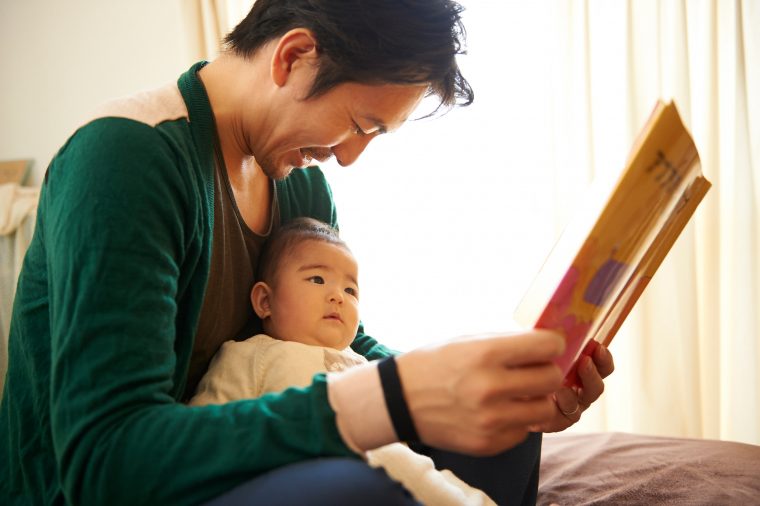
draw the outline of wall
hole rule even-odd
[[[127,0],[118,1],[86,0],[0,0],[0,148],[0,159],[31,158],[35,161],[26,184],[39,184],[51,158],[71,133],[95,106],[108,99],[163,84],[172,80],[199,58],[200,45],[193,27],[198,23],[193,1],[185,0]]]

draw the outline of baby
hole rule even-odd
[[[366,359],[349,348],[359,325],[358,265],[353,255],[334,229],[323,223],[307,218],[299,218],[286,224],[269,239],[260,257],[258,281],[252,289],[251,298],[254,311],[261,318],[265,332],[241,342],[227,342],[217,352],[190,403],[194,405],[217,404],[310,385],[314,374],[341,371],[354,365],[366,363]],[[364,453],[369,466],[383,468],[391,478],[399,482],[420,502],[427,505],[491,505],[495,504],[485,493],[468,485],[448,470],[436,471],[432,460],[414,452],[404,444],[396,443]]]

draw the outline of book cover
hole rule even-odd
[[[601,207],[590,205],[565,230],[536,277],[517,309],[514,317],[521,325],[561,331],[566,337],[566,351],[556,361],[564,376],[566,385],[579,385],[575,367],[580,355],[592,353],[598,342],[609,344],[699,204],[711,185],[703,175],[696,147],[673,102],[659,102],[636,140],[623,170],[612,189],[601,201]]]

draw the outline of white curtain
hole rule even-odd
[[[592,180],[620,170],[635,136],[659,97],[674,99],[698,146],[704,173],[714,185],[611,346],[618,369],[608,381],[606,394],[573,430],[616,430],[664,435],[728,439],[760,444],[760,264],[760,172],[760,4],[751,0],[546,0],[535,2],[512,0],[464,0],[469,53],[459,61],[477,94],[472,107],[453,111],[440,118],[409,122],[399,133],[376,139],[354,168],[326,167],[339,207],[342,232],[361,264],[362,313],[369,332],[400,350],[470,332],[513,328],[512,311],[568,218],[583,199]],[[251,3],[237,4],[239,20]]]
[[[668,257],[612,347],[619,369],[608,383],[608,395],[586,415],[582,428],[617,429],[651,433],[760,442],[760,345],[758,316],[760,275],[756,258],[760,241],[758,217],[760,132],[758,64],[760,40],[748,27],[760,24],[760,10],[755,2],[629,0],[613,2],[563,2],[557,10],[557,43],[560,78],[554,94],[560,109],[568,102],[583,110],[584,128],[574,130],[570,124],[557,123],[559,128],[577,136],[577,141],[588,147],[588,167],[597,175],[620,166],[609,163],[616,154],[624,153],[657,97],[673,98],[692,133],[701,156],[703,171],[714,185],[691,224]],[[578,86],[562,86],[563,80]]]
[[[24,257],[32,238],[36,216],[36,209],[39,196],[39,188],[33,187],[22,187],[14,183],[0,184],[0,392],[2,392],[7,368],[8,356],[8,342],[13,303],[17,283]]]
[[[193,25],[189,27],[192,35],[200,40],[200,51],[199,58],[208,60],[212,60],[218,55],[221,48],[221,42],[225,35],[234,28],[250,9],[253,4],[253,0],[188,0],[183,6],[189,15],[187,17]]]

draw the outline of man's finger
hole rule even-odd
[[[612,355],[605,345],[599,344],[596,348],[593,355],[594,362],[598,371],[602,378],[609,376],[614,370],[614,361]]]
[[[541,329],[537,329],[517,334],[494,338],[490,356],[494,361],[507,366],[519,366],[547,362],[561,355],[565,348],[565,339],[560,333]]]
[[[483,377],[483,388],[490,391],[488,395],[484,396],[484,400],[507,397],[536,397],[550,394],[555,391],[562,380],[561,372],[556,365],[549,363],[537,365],[528,365],[517,368],[499,367],[491,368]]]
[[[594,361],[589,357],[584,357],[579,364],[578,368],[578,372],[582,385],[579,398],[584,407],[588,407],[592,403],[600,397],[604,390],[604,382],[595,365]]]
[[[562,388],[555,393],[555,402],[561,414],[573,423],[578,421],[584,408],[581,404],[579,397],[575,390],[568,388]]]

